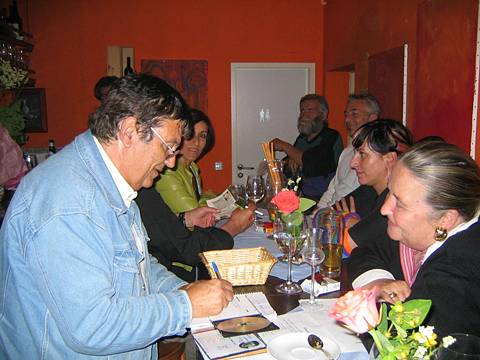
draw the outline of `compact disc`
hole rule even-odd
[[[217,323],[216,327],[221,331],[237,333],[246,333],[260,330],[270,325],[270,321],[263,317],[252,316],[248,317],[241,317],[227,320]]]

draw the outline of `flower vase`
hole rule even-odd
[[[291,273],[292,265],[292,261],[298,261],[297,258],[305,240],[306,239],[305,232],[303,232],[303,215],[300,219],[291,216],[292,214],[278,216],[280,219],[280,223],[277,229],[277,233],[273,235],[279,247],[286,256],[288,263],[288,270],[286,282],[276,286],[277,291],[287,294],[296,294],[302,292],[302,288],[296,283],[292,281]]]
[[[291,235],[292,239],[290,246],[290,254],[294,260],[300,251],[303,244],[302,237],[303,221],[299,223],[285,222],[282,218],[282,224],[284,231]]]

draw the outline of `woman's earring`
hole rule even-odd
[[[447,234],[447,229],[446,229],[442,227],[436,227],[435,230],[434,239],[437,241],[443,241],[447,238],[448,232]]]

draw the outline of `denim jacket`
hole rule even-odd
[[[139,262],[144,258],[137,249],[131,227],[143,238],[145,248],[148,240],[136,204],[126,207],[94,142],[91,133],[87,131],[79,136],[69,145],[30,172],[22,181],[9,207],[0,232],[0,359],[157,359],[156,342],[160,337],[183,334],[191,319],[191,304],[185,291],[177,289],[185,283],[169,272],[152,257],[145,257],[146,288],[140,272]]]

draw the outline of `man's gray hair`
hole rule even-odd
[[[329,111],[329,106],[327,101],[326,98],[317,94],[305,94],[300,100],[300,104],[305,101],[310,100],[314,100],[318,102],[319,104],[320,111],[325,115],[325,118],[327,118]]]
[[[381,109],[378,101],[375,96],[369,93],[364,92],[366,93],[351,94],[348,98],[348,103],[352,101],[357,100],[363,101],[366,103],[370,110],[369,109],[370,114],[375,114],[379,116]]]

